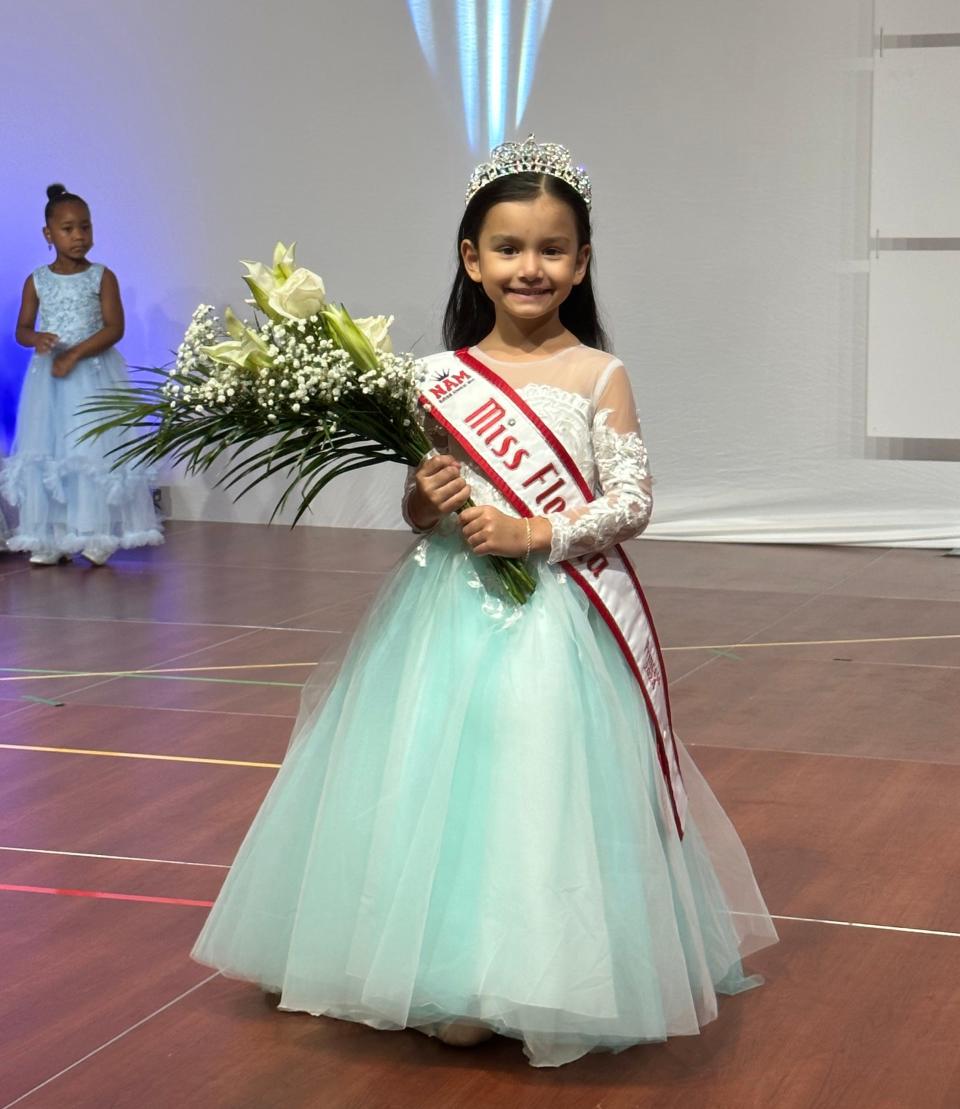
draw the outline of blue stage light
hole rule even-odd
[[[505,128],[510,35],[509,37],[510,0],[487,0],[487,50],[486,83],[488,140],[487,145],[491,148],[503,142]]]
[[[407,0],[407,4],[422,52],[431,70],[436,74],[437,64],[437,58],[435,34],[431,0]]]
[[[540,46],[553,4],[551,0],[458,0],[452,5],[446,0],[407,0],[407,7],[423,55],[440,87],[460,86],[467,139],[473,154],[482,154],[503,141],[509,126],[521,138],[520,130],[533,85]]]
[[[478,112],[479,86],[479,38],[477,22],[477,0],[458,0],[456,28],[465,124],[470,148],[476,150],[480,141],[480,130]]]
[[[523,28],[519,59],[515,120],[514,127],[519,130],[526,108],[533,82],[540,45],[550,13],[553,0],[526,0]]]

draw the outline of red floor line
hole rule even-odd
[[[101,899],[168,904],[209,908],[213,905],[213,901],[141,895],[137,895],[100,891],[62,889],[56,888],[0,883],[0,891],[24,892],[63,896],[81,897]]]

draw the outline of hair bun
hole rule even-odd
[[[62,195],[67,193],[66,187],[60,183],[53,183],[47,187],[46,194],[49,201],[53,201]]]

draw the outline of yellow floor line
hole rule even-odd
[[[663,648],[664,652],[676,651],[721,650],[755,648],[796,647],[822,645],[840,645],[931,641],[960,640],[960,633],[948,634],[841,639],[831,639],[808,641],[752,642],[712,645],[672,647]]]
[[[313,667],[318,664],[318,660],[307,662],[292,662],[265,664],[216,665],[197,667],[182,667],[163,669],[138,669],[118,671],[90,671],[84,672],[68,671],[51,671],[40,674],[18,674],[0,677],[0,682],[39,680],[49,680],[53,678],[120,677],[130,677],[169,674],[193,673],[213,671],[256,670],[266,670],[284,668],[302,668]],[[15,668],[0,667],[1,671]]]
[[[255,768],[277,769],[281,764],[270,762],[262,762],[157,754],[74,748],[0,743],[0,749],[96,756],[203,764]]]
[[[156,669],[138,669],[118,671],[55,671],[39,674],[17,674],[0,677],[0,682],[39,681],[60,678],[132,677],[171,674],[180,674],[250,670],[265,670],[291,668],[309,668],[318,665],[318,660],[303,662],[295,662],[218,665]],[[943,641],[960,640],[960,632],[949,634],[859,638],[790,641],[752,642],[675,646],[662,648],[664,653],[679,652],[818,646]]]

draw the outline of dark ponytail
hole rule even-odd
[[[46,224],[48,224],[55,209],[59,204],[71,202],[80,204],[89,211],[89,207],[82,198],[67,191],[64,185],[59,183],[49,185],[46,191],[48,200],[44,211]]]
[[[492,330],[495,318],[493,305],[479,283],[474,282],[467,274],[460,253],[460,243],[466,239],[476,244],[486,215],[495,204],[511,201],[531,201],[544,194],[563,200],[573,212],[577,231],[578,249],[591,241],[590,214],[585,201],[575,189],[560,178],[534,172],[521,172],[496,179],[479,190],[471,199],[465,210],[458,232],[456,246],[457,272],[444,315],[443,340],[446,347],[452,350],[475,345]],[[608,350],[608,339],[600,318],[592,285],[592,258],[581,284],[574,286],[560,309],[560,322],[586,346]]]

